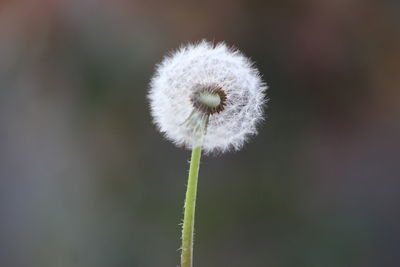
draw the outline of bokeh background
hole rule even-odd
[[[237,47],[254,60],[269,85],[267,118],[260,128],[260,133],[240,152],[202,158],[196,226],[195,266],[353,267],[400,267],[400,87],[400,1],[345,0],[193,1],[99,0],[75,1],[66,0],[4,1],[0,3],[0,267],[126,267],[175,266],[179,265],[180,227],[188,164],[189,152],[175,147],[158,133],[152,123],[146,98],[149,81],[156,65],[167,52],[176,49],[180,44],[205,39],[217,42],[222,40]]]

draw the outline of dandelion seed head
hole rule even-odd
[[[257,126],[263,118],[263,108],[265,101],[265,91],[267,87],[262,81],[258,72],[253,66],[250,60],[238,51],[227,47],[224,43],[213,44],[203,41],[199,43],[183,46],[175,52],[165,57],[158,66],[150,84],[149,100],[153,119],[158,128],[167,138],[179,146],[184,146],[190,149],[201,144],[205,153],[215,151],[224,152],[231,149],[239,150],[250,136],[257,134]],[[208,125],[205,132],[198,132],[204,122]]]

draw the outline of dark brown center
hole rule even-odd
[[[210,115],[223,111],[226,105],[226,101],[227,97],[225,92],[222,89],[222,87],[215,85],[199,85],[194,88],[194,92],[191,97],[191,101],[194,107],[205,114]]]

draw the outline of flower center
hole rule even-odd
[[[196,87],[193,94],[191,97],[191,101],[194,107],[200,111],[208,115],[213,115],[211,114],[219,113],[224,110],[226,103],[226,94],[220,86],[211,85],[207,86],[202,86],[200,85]]]
[[[215,108],[216,107],[220,104],[221,100],[219,95],[217,94],[212,93],[205,91],[207,92],[203,92],[199,93],[198,97],[198,101],[207,106],[211,108]]]

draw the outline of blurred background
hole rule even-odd
[[[400,266],[400,89],[400,1],[344,0],[197,1],[93,0],[82,1],[56,0],[2,0],[0,4],[0,267],[128,267],[175,266],[179,265],[180,226],[190,152],[175,147],[159,134],[152,123],[146,97],[149,81],[156,65],[165,54],[182,44],[201,40],[224,41],[237,47],[253,59],[269,86],[267,116],[257,136],[239,152],[203,157],[200,177],[196,224],[195,266],[354,267]]]

